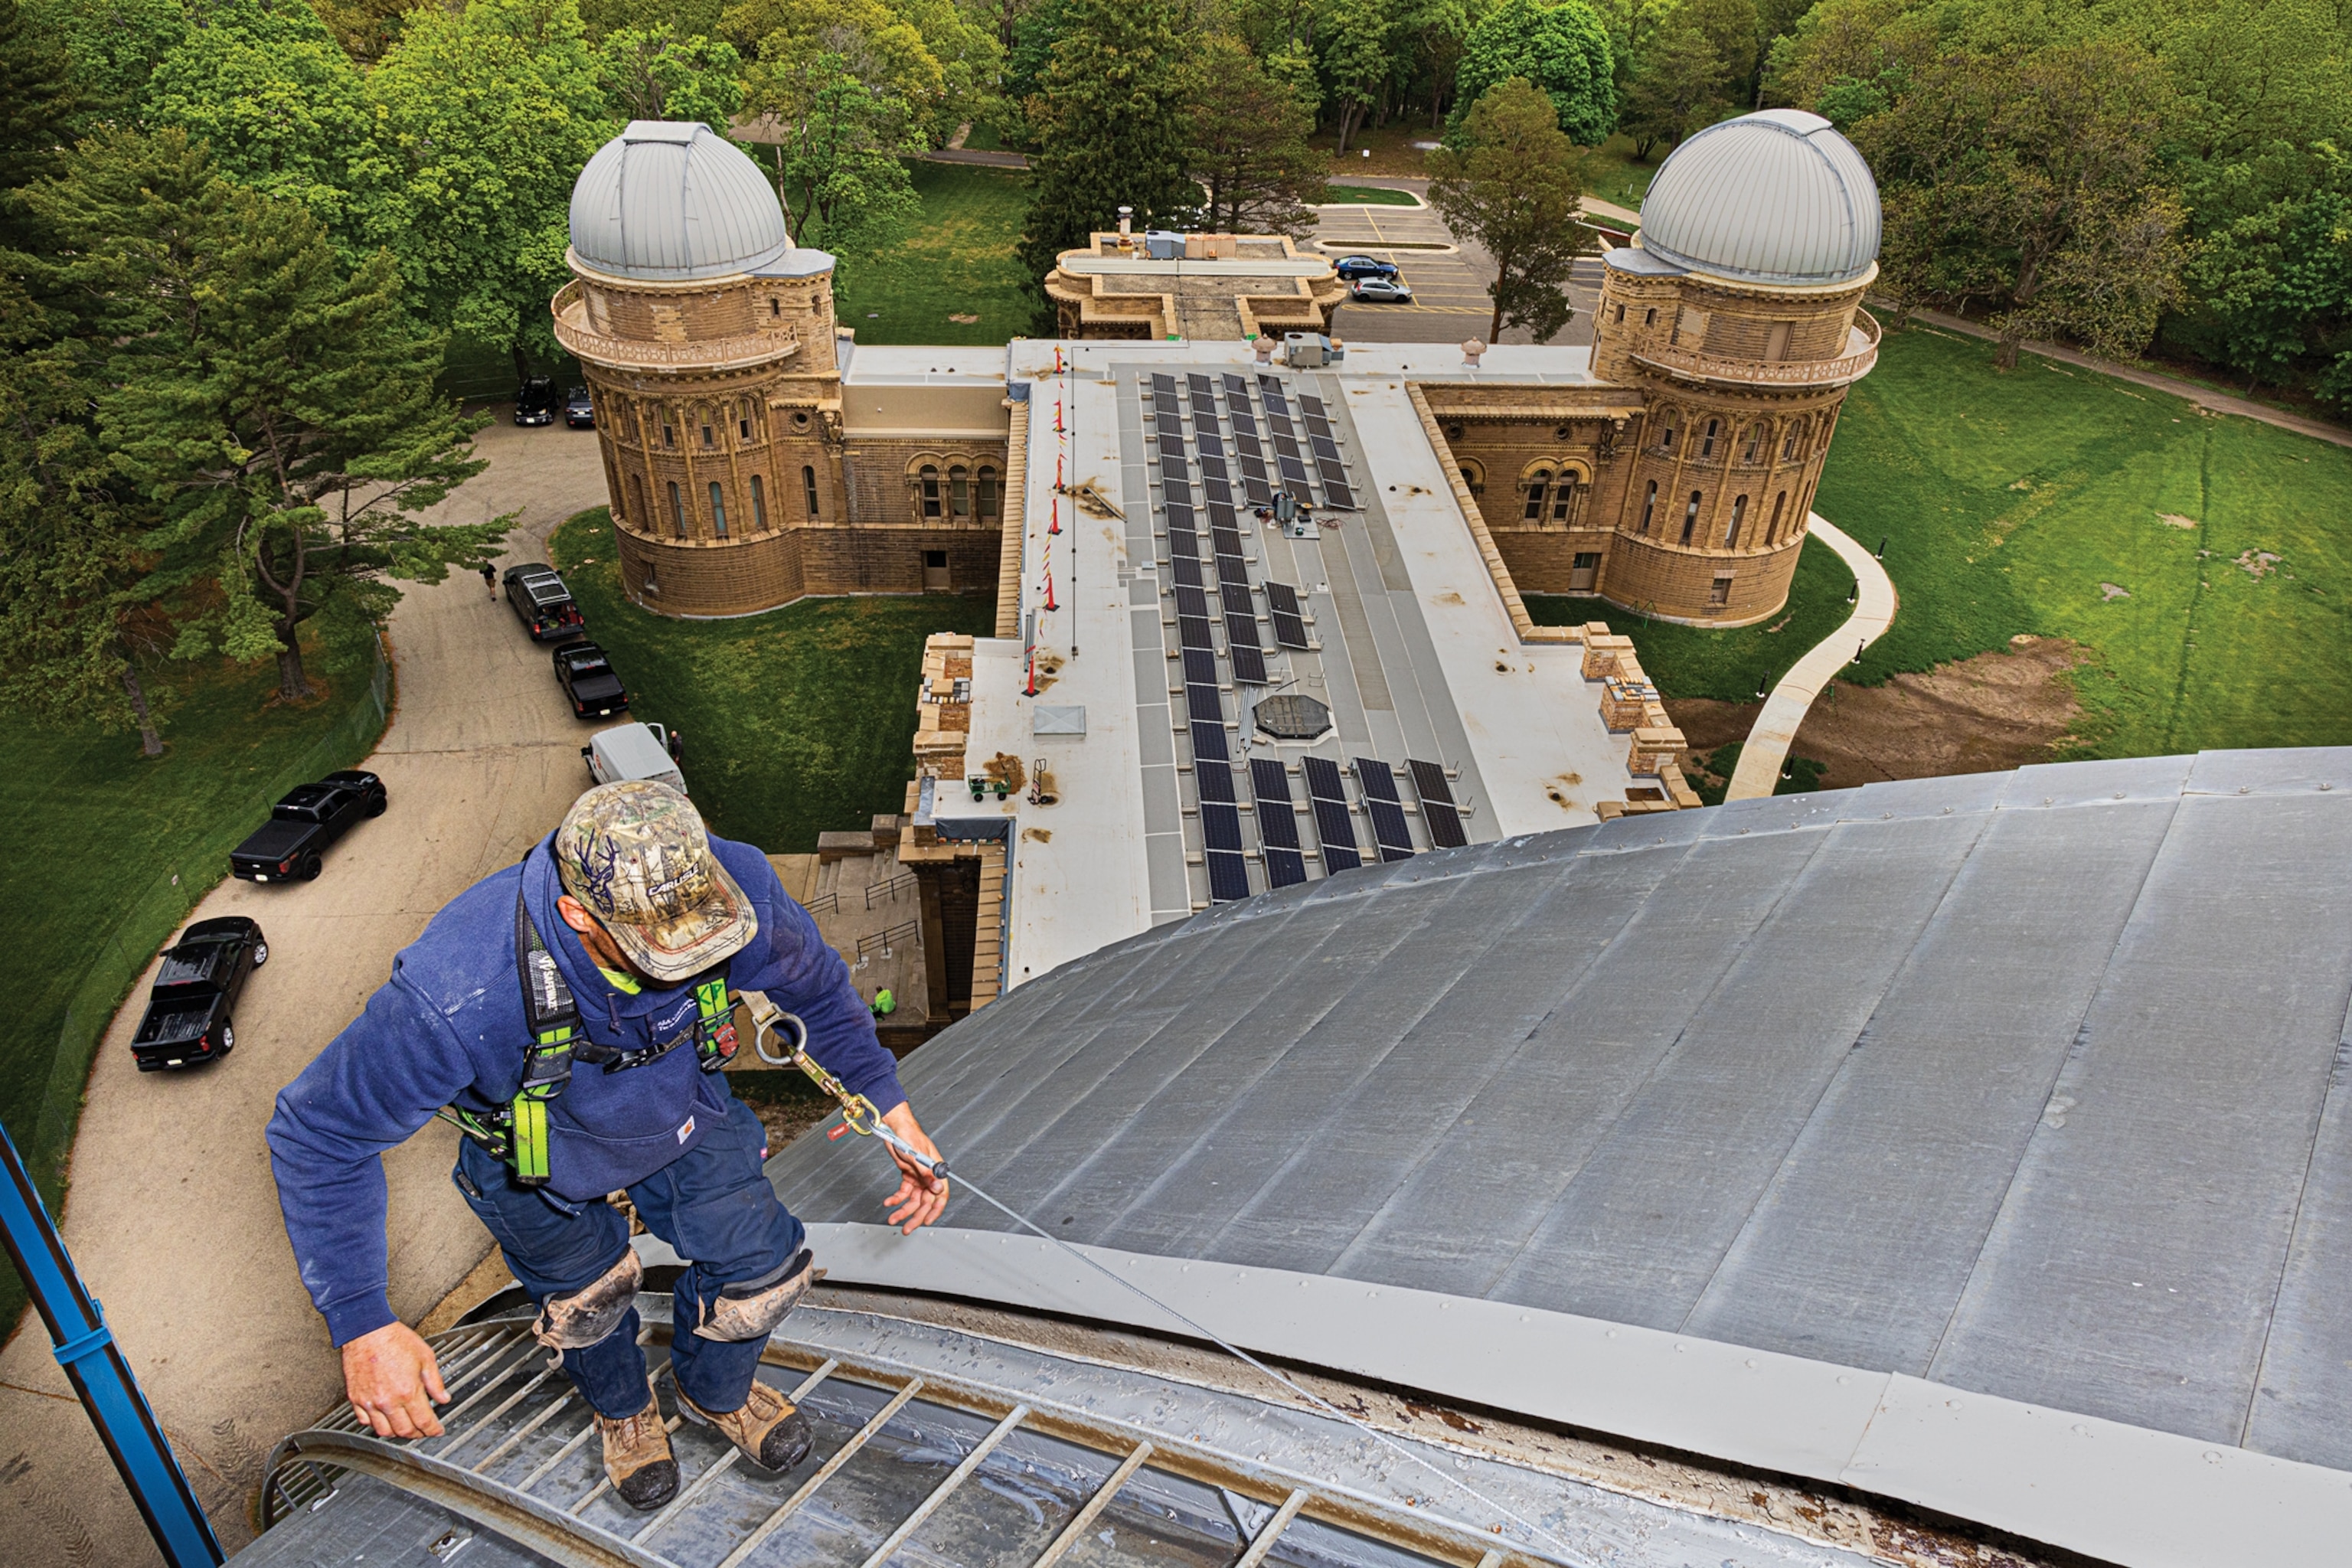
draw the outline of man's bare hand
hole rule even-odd
[[[449,1400],[433,1352],[425,1340],[403,1323],[394,1322],[345,1343],[341,1348],[347,1395],[358,1417],[366,1422],[379,1437],[437,1436],[444,1431],[431,1406]]]
[[[903,1173],[902,1184],[886,1203],[891,1223],[908,1234],[939,1219],[949,1201],[949,1183],[929,1173],[893,1148],[892,1155]],[[939,1150],[919,1124],[909,1105],[903,1103],[884,1115],[882,1121],[905,1142],[933,1161],[940,1159]]]

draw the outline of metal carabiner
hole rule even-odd
[[[867,1097],[849,1092],[837,1078],[807,1054],[808,1029],[803,1019],[776,1006],[762,992],[744,992],[744,996],[754,1024],[754,1049],[761,1058],[773,1066],[798,1068],[822,1092],[837,1102],[847,1128],[862,1135],[871,1135],[881,1126],[879,1113]],[[781,1039],[784,1025],[790,1025],[793,1044],[786,1055],[772,1055],[767,1045],[772,1038]]]

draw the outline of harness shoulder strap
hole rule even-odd
[[[509,1107],[510,1123],[506,1155],[520,1183],[535,1185],[549,1179],[547,1104],[562,1094],[570,1080],[580,1021],[576,1002],[551,953],[531,919],[520,889],[515,907],[515,947],[518,974],[530,1030],[523,1079]]]

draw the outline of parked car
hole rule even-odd
[[[567,426],[573,428],[593,428],[594,425],[593,402],[589,389],[585,386],[573,386],[569,389],[565,404],[565,418]]]
[[[519,387],[516,402],[515,423],[519,426],[540,426],[552,424],[559,401],[551,379],[544,376],[534,376],[523,380]]]
[[[584,635],[584,618],[559,574],[545,563],[525,563],[508,568],[503,578],[507,600],[536,642],[561,641]]]
[[[554,674],[571,701],[576,718],[607,717],[628,711],[629,697],[604,651],[595,643],[583,641],[565,645],[553,651]]]
[[[1399,277],[1368,277],[1355,280],[1351,286],[1351,296],[1358,300],[1368,302],[1410,302],[1412,297],[1411,288]]]
[[[316,879],[321,870],[323,852],[362,818],[381,816],[388,805],[387,791],[377,774],[351,769],[330,773],[320,781],[292,789],[273,807],[270,818],[231,853],[232,875],[258,882]]]
[[[260,925],[246,916],[229,916],[199,921],[190,926],[165,953],[131,1047],[138,1069],[149,1071],[219,1059],[233,1049],[235,1039],[232,1011],[248,974],[268,962],[268,947]]]
[[[1334,264],[1334,272],[1342,279],[1351,281],[1366,278],[1395,278],[1400,271],[1394,263],[1362,255],[1351,255],[1341,258]]]
[[[663,782],[683,794],[688,793],[666,726],[658,723],[633,722],[598,731],[581,752],[596,784],[641,779]]]

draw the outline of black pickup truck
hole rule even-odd
[[[559,574],[545,563],[526,563],[509,567],[504,574],[505,594],[509,603],[535,642],[562,641],[584,635],[584,618]]]
[[[389,803],[386,789],[377,774],[362,771],[338,771],[319,781],[289,791],[272,809],[270,819],[231,852],[231,868],[234,877],[261,882],[314,879],[320,873],[323,852],[358,820],[382,815]]]
[[[247,976],[268,960],[268,947],[260,925],[249,918],[233,915],[193,923],[163,955],[147,1008],[131,1045],[138,1069],[151,1071],[215,1060],[229,1054],[236,1043],[232,1011]]]
[[[629,697],[603,648],[592,642],[578,642],[556,648],[553,657],[554,673],[571,702],[577,719],[605,717],[628,711]]]

